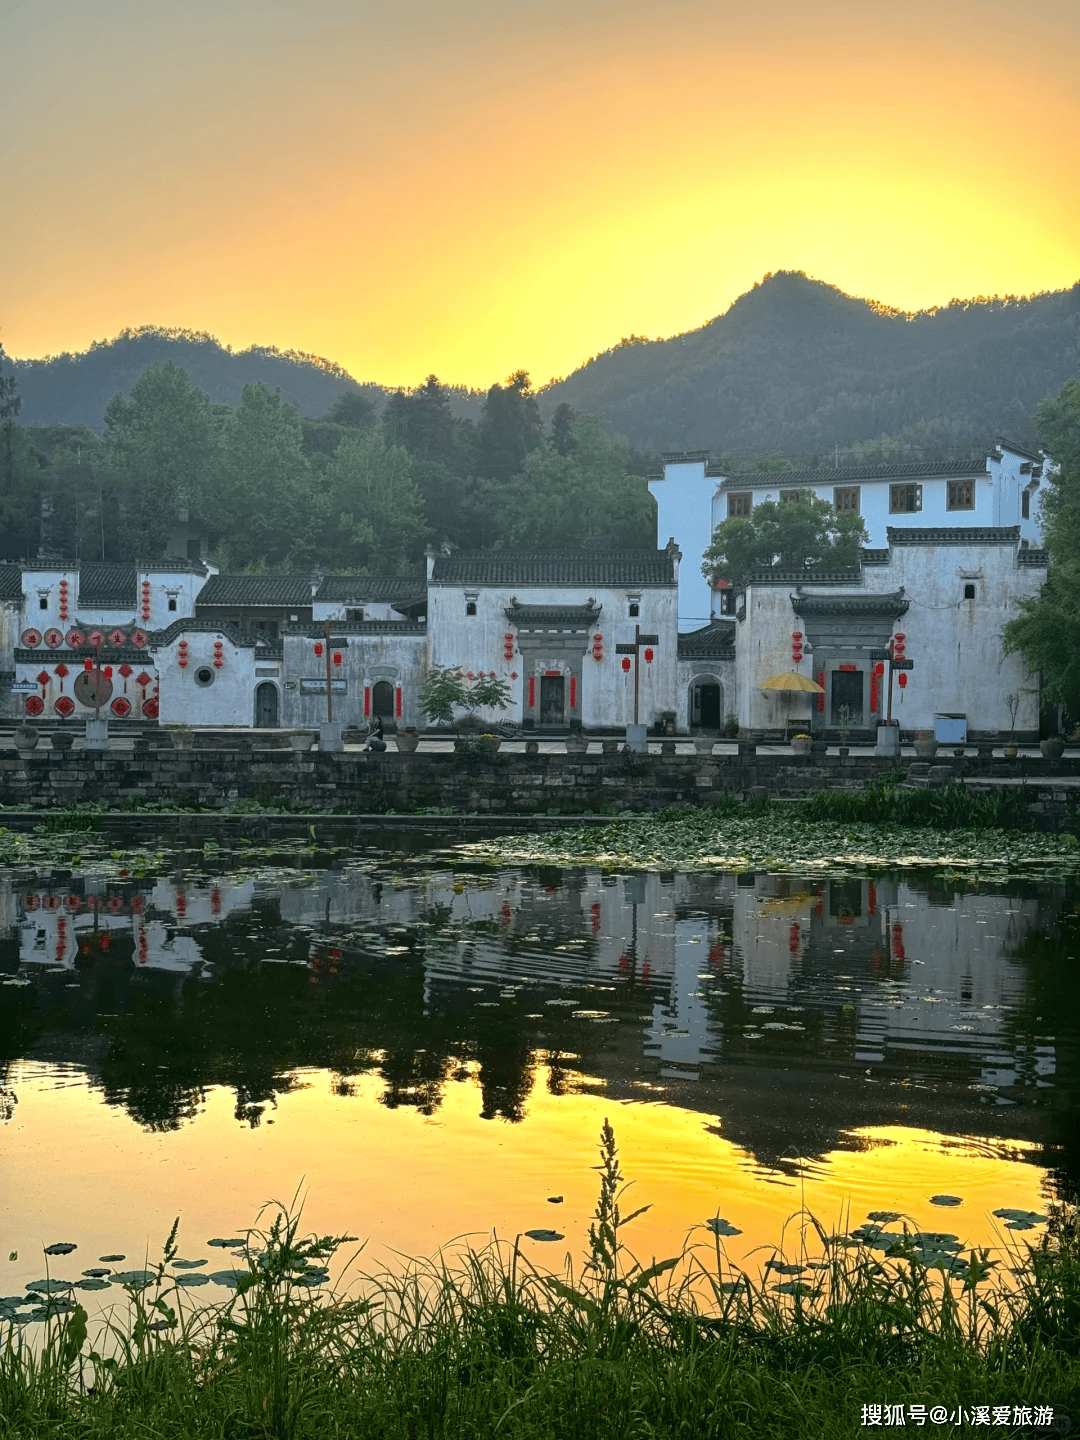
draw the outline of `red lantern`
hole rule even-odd
[[[905,654],[906,636],[904,632],[898,632],[893,636],[892,643],[892,659],[895,661],[905,659]]]
[[[332,656],[333,664],[339,667],[342,663],[342,653],[339,651],[335,651]]]
[[[621,664],[624,672],[630,672],[631,664],[629,657],[623,657]]]
[[[106,679],[111,680],[113,671],[111,666],[104,666],[103,669],[103,673]]]
[[[514,651],[514,637],[512,633],[506,633],[504,636],[504,658],[507,660],[512,660]]]
[[[92,671],[94,667],[93,660],[87,657],[83,662],[83,667],[86,672]]]
[[[651,663],[654,657],[654,651],[650,648],[646,648],[644,651],[644,658],[647,663]]]
[[[323,647],[322,642],[317,641],[314,645],[314,653],[317,658],[320,658],[323,654]]]
[[[906,688],[908,681],[908,673],[901,671],[898,677],[898,684],[901,690]]]
[[[796,665],[800,663],[803,657],[803,633],[800,631],[792,632],[792,657],[793,661]]]
[[[873,674],[879,678],[881,678],[884,674],[884,665],[882,662],[878,662],[874,668]]]

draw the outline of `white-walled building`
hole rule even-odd
[[[430,553],[428,560],[428,626],[432,664],[501,677],[511,685],[511,709],[499,714],[530,729],[561,728],[576,722],[586,727],[621,726],[636,721],[650,726],[675,708],[677,665],[677,605],[680,552],[672,540],[663,550],[536,553],[501,551]],[[618,652],[617,646],[634,644],[636,635],[644,636],[636,656]]]
[[[892,715],[905,730],[934,728],[936,713],[966,715],[969,731],[1006,733],[1011,726],[1007,695],[1018,696],[1016,734],[1029,738],[1038,732],[1038,680],[1027,672],[1022,656],[1002,654],[1002,626],[1018,614],[1018,600],[1036,596],[1046,577],[1046,552],[1023,547],[1019,526],[1003,527],[887,527],[888,548],[863,551],[860,567],[827,575],[794,571],[757,572],[741,594],[736,623],[735,683],[740,727],[751,730],[783,728],[793,722],[808,730],[836,727],[846,706],[854,728],[870,727],[887,716],[889,666],[880,654],[898,630],[906,635],[906,657],[913,662],[904,690],[894,682]],[[806,656],[798,668],[825,688],[821,696],[764,692],[761,687],[770,676],[792,670],[792,635],[798,631]]]
[[[715,528],[729,518],[745,518],[763,501],[780,501],[803,490],[834,504],[839,512],[861,514],[873,549],[886,545],[888,527],[1018,527],[1022,542],[1037,549],[1042,543],[1038,501],[1046,483],[1049,461],[1002,439],[986,458],[955,462],[857,466],[812,471],[729,473],[709,463],[708,451],[680,452],[665,456],[663,476],[648,482],[658,507],[658,535],[672,534],[688,559],[680,576],[679,629],[691,630],[708,622],[714,613],[733,613],[700,573],[701,556],[708,547]]]

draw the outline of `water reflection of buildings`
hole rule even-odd
[[[663,1089],[674,1102],[719,1117],[724,1133],[758,1154],[775,1155],[793,1143],[808,1154],[836,1143],[839,1132],[857,1125],[911,1123],[909,1082],[933,1074],[937,1126],[993,1134],[1005,1128],[991,1113],[1016,1098],[1022,1102],[1006,1127],[1014,1135],[1036,1127],[1029,1091],[1053,1083],[1055,1044],[1015,1028],[1030,982],[1018,952],[1026,937],[1053,922],[1059,902],[1052,894],[940,893],[909,883],[718,875],[605,875],[594,871],[471,873],[447,869],[398,874],[373,864],[352,864],[335,871],[237,880],[171,876],[142,881],[87,878],[19,889],[0,881],[0,913],[9,928],[2,968],[36,974],[89,967],[106,955],[111,967],[158,974],[175,999],[186,976],[218,981],[231,969],[302,966],[316,1012],[304,1034],[315,1038],[320,1024],[356,1022],[356,1043],[343,1031],[330,1046],[311,1040],[260,1056],[259,1094],[271,1094],[285,1065],[331,1063],[346,1074],[342,1055],[378,1056],[396,1102],[437,1106],[442,1086],[470,1056],[485,1070],[485,1112],[517,1116],[534,1055],[546,1055],[561,1086],[588,1074],[617,1095],[642,1097]],[[349,1008],[331,1016],[351,984]]]

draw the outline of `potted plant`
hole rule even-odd
[[[506,709],[510,702],[510,685],[493,674],[468,675],[457,666],[432,666],[420,691],[420,709],[432,723],[455,727],[455,751],[461,755],[476,751],[472,741],[466,739],[462,732],[479,731],[480,723],[475,712],[481,708]],[[498,737],[489,732],[496,744],[485,747],[493,754],[498,748]],[[455,711],[466,711],[462,718],[455,720]]]
[[[793,753],[798,756],[805,756],[811,754],[812,738],[810,734],[805,732],[794,734],[791,739]]]
[[[739,725],[736,715],[731,711],[725,718],[723,729],[723,734],[725,739],[736,739],[739,733]]]
[[[16,728],[13,735],[14,744],[17,751],[21,754],[28,754],[37,747],[39,739],[39,733],[36,727],[26,724]]]
[[[934,731],[924,729],[916,732],[914,740],[914,746],[917,757],[924,760],[931,760],[937,755],[938,743]]]
[[[714,731],[700,731],[693,736],[693,742],[696,753],[707,756],[712,754],[717,737]]]
[[[569,732],[565,741],[565,746],[568,753],[577,754],[583,754],[587,752],[589,741],[582,728],[580,721],[571,721]]]
[[[1005,758],[1015,759],[1018,754],[1018,747],[1015,741],[1015,724],[1020,701],[1019,693],[1011,692],[1004,697],[1010,716],[1009,738],[1003,748]]]
[[[1063,754],[1065,742],[1063,736],[1057,735],[1044,738],[1040,740],[1040,749],[1044,759],[1055,761],[1060,760]]]
[[[68,751],[72,748],[75,736],[73,730],[65,728],[53,730],[50,735],[50,740],[53,751],[62,752]]]
[[[398,729],[394,735],[395,744],[400,753],[411,754],[416,751],[420,737],[418,728],[410,726]]]
[[[835,727],[840,737],[839,754],[846,757],[849,753],[848,740],[856,718],[850,707],[843,705],[836,714]]]

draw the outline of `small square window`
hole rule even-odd
[[[1029,491],[1024,490],[1021,496],[1021,514],[1023,519],[1030,519],[1030,503],[1031,497]]]
[[[834,508],[838,514],[860,514],[860,487],[856,486],[834,487]]]
[[[948,510],[973,510],[975,506],[974,480],[948,481],[948,489],[947,506]]]
[[[477,612],[477,602],[471,600],[466,602],[466,616],[476,616]]]
[[[735,595],[735,589],[728,587],[720,592],[721,596],[721,608],[720,613],[724,616],[732,616],[736,614]]]
[[[638,602],[630,602],[628,608],[629,618],[635,618],[640,616],[640,607]]]
[[[176,612],[178,608],[177,597],[172,595],[169,595],[167,603],[167,608],[169,612]]]
[[[752,494],[748,492],[733,492],[728,494],[727,501],[727,512],[728,518],[749,518],[752,510]]]
[[[890,486],[890,513],[916,513],[922,510],[922,486],[917,484],[895,484]]]
[[[47,595],[41,595],[39,598],[39,609],[43,611],[48,610],[49,606],[49,600]]]
[[[964,600],[974,600],[976,597],[976,588],[974,583],[966,583],[964,587]]]
[[[354,622],[363,622],[364,618],[364,612],[363,608],[346,608],[346,620]]]

